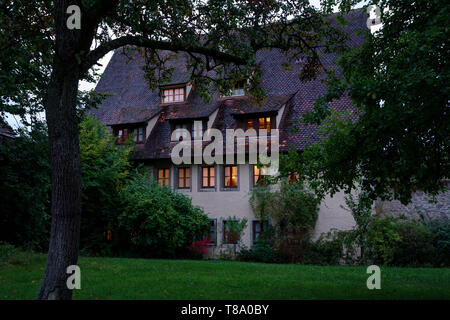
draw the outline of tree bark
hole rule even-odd
[[[52,72],[45,102],[46,117],[49,135],[51,165],[52,169],[52,179],[51,210],[52,220],[48,256],[44,278],[37,296],[38,299],[71,299],[72,291],[67,288],[66,282],[69,275],[66,272],[68,266],[77,264],[79,249],[80,219],[81,209],[81,180],[80,157],[78,134],[78,121],[76,113],[77,95],[81,67],[76,58],[76,54],[80,52],[82,44],[80,30],[69,30],[66,26],[66,10],[68,5],[67,1],[57,1],[56,7],[55,26],[56,35],[55,44],[55,53]]]

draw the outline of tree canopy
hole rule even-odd
[[[413,190],[420,189],[432,194],[445,190],[445,185],[442,180],[449,178],[450,124],[449,104],[450,98],[449,33],[446,20],[450,13],[450,7],[447,2],[438,0],[428,1],[414,1],[370,1],[380,7],[382,28],[373,34],[367,33],[367,40],[361,47],[352,49],[339,59],[344,76],[339,78],[331,73],[328,80],[329,89],[326,95],[317,100],[314,110],[303,121],[322,125],[323,139],[303,152],[301,165],[296,167],[305,178],[309,178],[319,193],[335,192],[341,188],[350,189],[358,184],[373,199],[379,197],[388,199],[394,197],[405,203],[409,202]],[[355,114],[337,114],[333,110],[331,101],[347,94],[352,100]]]

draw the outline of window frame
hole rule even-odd
[[[242,239],[242,233],[236,243],[234,243],[226,242],[226,234],[227,236],[226,227],[226,223],[229,221],[238,221],[240,220],[230,219],[223,219],[222,222],[222,240],[221,242],[222,246],[237,246]]]
[[[270,125],[268,131],[266,128],[266,125],[262,128],[260,129],[265,129],[267,130],[267,137],[268,136],[270,136],[273,129],[275,129],[275,125],[276,117],[272,115],[271,115],[266,116],[248,117],[241,118],[237,120],[237,128],[241,129],[245,132],[249,129],[254,129],[259,137],[260,121],[262,119],[263,119],[265,124],[268,124],[267,123],[267,119],[269,119]],[[249,125],[250,121],[252,124],[251,128]]]
[[[213,241],[208,245],[212,247],[218,246],[217,245],[217,236],[218,232],[217,225],[217,218],[209,218],[210,222],[211,222],[208,237]],[[212,237],[212,229],[214,229],[213,234],[214,234]]]
[[[217,169],[215,165],[200,165],[198,166],[199,170],[199,174],[198,175],[199,177],[198,182],[199,180],[198,189],[200,191],[216,191],[217,185]],[[205,187],[203,184],[203,168],[208,168],[208,178],[207,176],[208,182],[208,186]],[[214,171],[214,186],[210,186],[211,179],[210,170],[211,169],[215,170]]]
[[[133,125],[131,126],[115,126],[112,130],[112,132],[114,136],[117,140],[117,144],[120,144],[124,142],[129,138],[131,134],[135,134],[133,140],[136,144],[140,144],[145,143],[146,139],[146,126],[144,125]],[[140,128],[142,131],[142,139],[143,140],[139,139],[139,132]]]
[[[181,103],[186,101],[186,86],[184,85],[185,86],[181,86],[165,87],[161,88],[161,102],[162,104],[166,104]],[[180,96],[182,95],[180,94],[176,95],[176,90],[180,90],[178,89],[183,89],[182,100],[175,100],[175,97]],[[171,91],[172,93],[170,96],[172,97],[172,101],[165,101],[166,95],[166,91]]]
[[[221,172],[220,183],[220,191],[239,191],[240,187],[240,165],[236,164],[227,164],[220,166],[222,167],[220,171]],[[226,179],[225,172],[225,168],[227,167],[237,167],[236,178],[236,186],[231,187],[225,185],[225,177]],[[232,177],[232,169],[230,169],[230,177]]]
[[[257,234],[262,234],[266,231],[269,230],[270,220],[271,219],[252,218],[250,221],[250,237],[251,245],[253,246],[257,242],[255,228],[255,223],[260,223],[262,228],[261,227],[261,231]]]
[[[182,166],[176,168],[176,178],[175,189],[182,191],[191,191],[192,183],[192,170],[190,166]],[[185,187],[180,187],[179,183],[180,181],[180,170],[182,170],[184,171],[183,175],[184,183]],[[186,169],[189,169],[189,182],[187,186],[186,185]]]
[[[263,183],[255,183],[255,177],[256,177],[255,173],[255,169],[259,169],[259,172],[258,177],[263,177],[262,180],[263,181],[264,181],[264,177],[268,176],[267,174],[262,176],[261,171],[263,168],[267,168],[268,170],[268,166],[267,165],[263,165],[263,166],[259,168],[257,164],[253,164],[252,167],[252,171],[250,184],[252,188],[255,188],[263,186],[267,186],[267,184]],[[258,180],[259,182],[259,179]]]
[[[156,181],[159,185],[163,187],[167,187],[170,188],[171,186],[171,172],[170,168],[166,167],[158,167],[160,168],[156,168]],[[168,175],[167,179],[164,174],[163,178],[162,181],[163,181],[167,180],[169,184],[165,185],[160,184],[159,171],[163,169],[165,174],[166,170],[168,171]]]

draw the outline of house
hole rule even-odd
[[[144,63],[143,58],[135,53],[132,62],[118,49],[114,54],[96,88],[100,92],[113,94],[103,101],[97,110],[91,110],[121,141],[132,132],[136,143],[135,159],[153,168],[154,177],[160,184],[191,197],[193,204],[202,207],[211,219],[211,234],[219,248],[227,245],[227,219],[233,216],[248,218],[248,223],[242,241],[248,248],[259,235],[263,224],[254,215],[249,202],[250,192],[258,182],[261,172],[254,164],[204,164],[174,165],[171,159],[172,150],[179,143],[178,139],[186,133],[185,129],[194,137],[202,136],[206,129],[214,128],[223,131],[232,128],[279,130],[279,151],[283,153],[293,148],[302,150],[307,144],[318,140],[317,126],[301,125],[296,133],[291,132],[295,120],[300,119],[307,110],[311,109],[316,98],[325,92],[326,87],[319,79],[308,82],[301,82],[298,76],[302,67],[301,59],[288,71],[282,68],[283,54],[276,50],[262,50],[257,53],[257,59],[264,71],[261,85],[268,95],[261,105],[256,105],[246,93],[245,80],[236,84],[229,96],[222,96],[215,91],[209,104],[203,101],[189,81],[189,73],[186,67],[187,56],[180,53],[178,58],[172,65],[175,69],[172,81],[153,92],[149,90],[141,68]],[[348,229],[355,225],[351,214],[340,207],[344,204],[343,193],[339,193],[332,197],[328,197],[321,203],[318,220],[314,233],[315,237],[333,228]],[[356,46],[363,41],[362,36],[354,34],[356,30],[366,28],[367,17],[363,11],[357,10],[349,14],[346,30],[351,36],[351,44]],[[334,103],[334,108],[343,111],[351,107],[351,100],[344,98]],[[329,53],[323,61],[327,64],[333,64],[337,56]],[[174,132],[175,140],[171,137]]]

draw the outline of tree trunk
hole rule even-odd
[[[78,123],[76,113],[76,102],[78,86],[78,71],[66,64],[55,62],[47,96],[46,113],[49,135],[52,176],[51,212],[52,218],[51,232],[46,269],[43,281],[37,299],[71,299],[72,291],[67,288],[66,283],[67,277],[66,270],[68,266],[77,264],[79,245],[81,202],[81,183],[80,156],[78,134]]]
[[[78,134],[78,121],[76,113],[77,94],[80,75],[80,66],[75,55],[80,52],[81,30],[69,30],[66,26],[66,10],[69,4],[67,1],[56,1],[55,27],[56,35],[53,68],[47,91],[45,106],[49,136],[52,177],[51,211],[52,219],[48,256],[44,278],[37,296],[38,299],[71,299],[72,291],[67,288],[66,282],[69,275],[66,272],[68,266],[77,264],[79,249],[80,219],[81,209],[81,183],[80,156]]]

